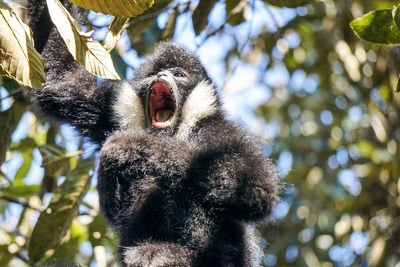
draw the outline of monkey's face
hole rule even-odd
[[[186,85],[188,82],[188,75],[186,71],[180,68],[173,68],[161,71],[154,75],[146,94],[146,116],[149,126],[156,128],[161,128],[173,126],[177,123],[180,107],[180,103],[182,98],[182,94],[179,88]]]
[[[160,44],[156,50],[141,67],[137,70],[134,78],[129,84],[123,83],[117,96],[115,103],[113,107],[116,121],[120,124],[122,129],[146,129],[155,134],[159,133],[161,134],[187,136],[193,126],[201,119],[215,113],[218,105],[218,98],[214,88],[204,68],[198,59],[185,48],[172,42],[165,42]]]

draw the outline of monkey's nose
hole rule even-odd
[[[162,71],[157,73],[157,78],[160,78],[164,76],[168,76],[167,75],[165,71]]]

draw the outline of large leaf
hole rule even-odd
[[[200,1],[200,2],[194,11],[192,18],[193,24],[194,29],[197,36],[206,26],[208,21],[208,16],[212,8],[217,1],[218,0],[211,0],[209,1]]]
[[[280,7],[294,7],[303,6],[310,3],[318,1],[319,0],[264,0],[264,2],[265,2],[272,5]]]
[[[45,82],[44,65],[43,60],[39,53],[35,50],[31,33],[29,27],[22,22],[13,10],[2,0],[0,0],[0,74],[5,75],[23,84],[24,85],[36,88],[41,88],[41,83]]]
[[[120,18],[114,17],[111,22],[109,26],[107,34],[105,40],[104,39],[103,44],[104,48],[108,51],[111,51],[115,46],[119,40],[122,33],[129,25],[129,19]]]
[[[69,1],[81,7],[105,14],[111,14],[118,17],[128,18],[137,16],[141,14],[146,10],[152,6],[155,0],[111,0],[107,1],[93,0],[71,0]]]
[[[397,27],[395,23],[393,18],[391,9],[383,9],[370,12],[360,18],[354,20],[349,24],[355,33],[359,38],[369,42],[381,44],[400,45],[400,31]]]
[[[70,52],[76,60],[90,72],[98,76],[109,79],[121,79],[115,70],[111,58],[111,57],[107,50],[98,42],[90,38],[90,33],[85,33],[81,28],[78,23],[74,20],[70,14],[58,0],[47,0],[47,3],[50,15],[53,22],[57,28],[65,42]]]
[[[93,166],[92,160],[87,159],[79,161],[79,162],[76,168],[69,176],[67,176],[65,181],[54,193],[49,205],[40,215],[31,236],[31,239],[28,248],[28,254],[31,262],[36,262],[42,258],[47,250],[51,249],[57,246],[61,239],[67,232],[73,219],[77,214],[79,204],[89,188],[91,177],[88,173]]]

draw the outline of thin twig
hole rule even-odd
[[[226,20],[216,29],[208,33],[207,34],[200,42],[201,43],[196,44],[196,52],[208,39],[209,38],[213,36],[219,32],[222,31],[225,26],[228,22],[230,20],[231,16]]]
[[[222,31],[227,23],[232,19],[233,15],[234,14],[229,14],[225,20],[219,27],[212,31],[207,33],[205,37],[202,39],[200,43],[196,44],[196,50],[198,50],[204,43],[207,39]]]
[[[30,263],[28,259],[23,256],[19,253],[15,255],[17,256],[16,257],[28,264]]]
[[[177,2],[172,2],[163,8],[154,12],[149,14],[136,17],[131,19],[129,23],[131,25],[135,23],[149,19],[156,17],[160,14],[167,10],[175,8],[178,4]]]
[[[7,182],[9,184],[11,184],[11,180],[0,170],[0,177],[4,178]]]
[[[8,196],[5,196],[1,191],[0,193],[0,199],[2,199],[6,201],[19,204],[23,206],[24,207],[39,211],[43,211],[42,210],[41,208],[31,206],[30,204]]]
[[[266,6],[266,10],[271,19],[271,20],[273,24],[273,25],[277,30],[278,31],[280,27],[279,28],[279,24],[278,21],[277,21],[275,16],[271,10],[269,9],[273,7],[269,6]]]
[[[24,90],[21,88],[19,89],[18,89],[10,93],[6,96],[0,99],[0,101],[1,101],[10,97],[12,97],[19,94],[23,93]]]

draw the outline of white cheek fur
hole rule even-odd
[[[121,83],[120,91],[113,105],[113,109],[115,116],[115,120],[120,124],[121,128],[126,129],[144,129],[145,125],[145,120],[144,109],[142,104],[139,98],[136,93],[127,82]]]
[[[218,103],[217,98],[214,87],[210,82],[206,81],[202,81],[195,87],[188,97],[186,101],[183,106],[181,115],[182,119],[176,137],[181,140],[186,140],[189,135],[191,130],[200,120],[213,114],[218,111]]]
[[[218,109],[218,102],[214,87],[207,81],[202,81],[195,87],[188,97],[182,108],[181,117],[182,119],[175,137],[181,140],[186,140],[188,137],[192,128],[202,119],[214,114]],[[133,130],[138,129],[144,129],[145,125],[145,117],[143,105],[135,92],[128,83],[125,82],[121,84],[120,91],[113,105],[113,109],[115,114],[115,119],[120,125],[122,129],[129,129]]]

